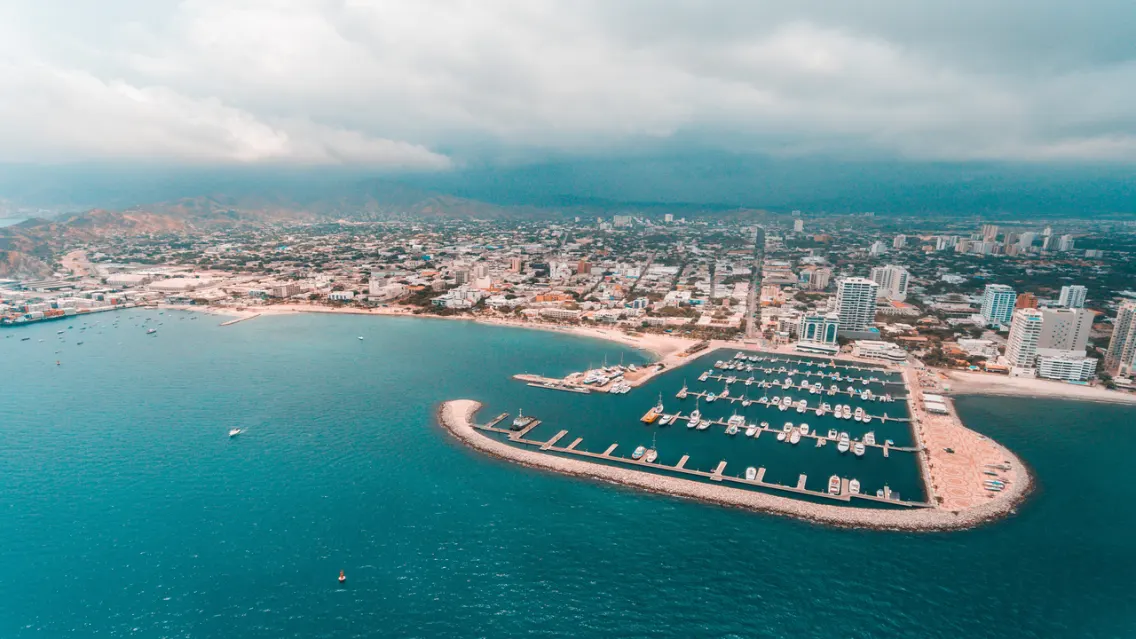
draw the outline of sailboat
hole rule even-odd
[[[644,456],[644,461],[648,463],[654,462],[657,458],[656,442],[656,438],[653,434],[652,444],[651,448],[647,450]]]

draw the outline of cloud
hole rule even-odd
[[[408,0],[404,2],[368,0],[125,0],[59,11],[63,0],[16,0],[0,14],[0,81],[0,153],[10,156],[124,155],[205,161],[373,164],[388,167],[447,168],[450,154],[604,152],[674,139],[753,153],[950,160],[1077,161],[1136,161],[1136,44],[1108,13],[1112,0],[1096,0],[1101,11],[1035,3],[971,1],[911,3],[870,0],[848,6],[817,2],[707,1]]]

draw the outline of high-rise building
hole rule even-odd
[[[1038,344],[1043,329],[1044,319],[1041,311],[1034,309],[1020,309],[1013,312],[1013,317],[1010,328],[1005,358],[1011,369],[1010,374],[1014,376],[1024,376],[1031,377],[1036,376],[1036,364]]]
[[[894,249],[901,249],[905,247],[906,243],[906,235],[900,234],[895,236],[892,245]]]
[[[1019,235],[1018,243],[1022,248],[1027,249],[1032,246],[1037,234],[1033,232],[1024,232]]]
[[[1084,356],[1095,312],[1085,309],[1053,308],[1040,309],[1043,317],[1043,328],[1036,347],[1040,350],[1063,351],[1072,352]]]
[[[674,221],[674,217],[673,214],[668,213],[664,215],[664,222],[668,223],[672,223]]]
[[[1085,304],[1086,294],[1086,287],[1081,285],[1066,285],[1061,288],[1059,300],[1059,305],[1068,308],[1083,308]]]
[[[1038,308],[1038,300],[1034,294],[1026,292],[1017,296],[1015,305],[1015,309],[1028,308]]]
[[[510,259],[510,271],[517,273],[522,272],[523,268],[523,263],[522,258],[518,257],[514,257]]]
[[[1012,287],[999,284],[988,284],[985,288],[980,314],[985,318],[988,325],[1006,325],[1010,323],[1016,302],[1016,293]]]
[[[985,241],[992,242],[996,239],[999,233],[999,228],[997,225],[989,224],[983,224],[981,231],[982,239]]]
[[[586,259],[582,259],[578,262],[576,271],[577,275],[586,275],[590,273],[590,264]]]
[[[1072,235],[1065,234],[1058,239],[1057,250],[1060,251],[1071,251],[1074,247],[1074,239]]]
[[[1112,374],[1129,375],[1136,369],[1136,301],[1126,300],[1119,307],[1117,316],[1113,323],[1114,329],[1106,355],[1105,362],[1106,369]]]
[[[876,240],[870,247],[869,253],[874,256],[883,254],[887,252],[887,248],[885,244],[881,241]]]
[[[837,341],[837,332],[839,328],[839,315],[835,313],[825,313],[812,312],[803,314],[798,325],[798,339],[802,342],[829,345],[835,345]]]
[[[840,330],[858,331],[866,329],[874,322],[878,284],[872,280],[860,277],[851,277],[839,280],[836,302]]]
[[[887,265],[871,269],[870,279],[879,285],[878,294],[892,300],[905,301],[907,293],[910,275],[906,268],[896,265]]]
[[[1052,227],[1048,226],[1046,226],[1043,231],[1042,234],[1044,237],[1048,237],[1052,236]]]
[[[633,217],[629,215],[614,215],[612,222],[615,227],[631,226]]]
[[[804,225],[803,220],[797,218],[794,222],[793,231],[799,233],[804,231]]]

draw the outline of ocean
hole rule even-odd
[[[586,430],[608,423],[623,449],[653,430],[615,424],[655,403],[657,393],[646,386],[621,397],[583,396],[532,388],[509,378],[517,372],[561,374],[604,362],[644,363],[647,355],[611,343],[565,335],[441,320],[315,315],[264,317],[221,328],[217,317],[135,309],[0,331],[0,637],[497,637],[530,634],[553,637],[661,636],[666,637],[1115,637],[1136,635],[1136,573],[1130,541],[1136,520],[1126,444],[1136,410],[1127,406],[1021,398],[963,397],[957,403],[965,422],[1014,449],[1035,471],[1039,488],[1013,517],[968,532],[917,534],[841,529],[687,501],[534,470],[480,455],[456,442],[434,423],[437,405],[448,398],[484,401],[483,417],[518,408]],[[685,374],[677,370],[657,380],[660,389]],[[226,437],[232,426],[247,429],[236,439]]]

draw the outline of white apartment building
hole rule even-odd
[[[1019,309],[1013,313],[1013,319],[1011,324],[1005,358],[1010,368],[1010,376],[1027,377],[1036,377],[1036,364],[1038,344],[1043,329],[1044,317],[1041,311],[1034,309]]]
[[[1006,325],[1010,323],[1013,316],[1016,299],[1016,293],[1012,287],[999,284],[988,284],[985,288],[980,312],[988,325]]]
[[[1066,354],[1068,355],[1040,355],[1037,359],[1037,375],[1043,378],[1066,381],[1083,382],[1092,378],[1096,372],[1097,362],[1095,358]]]
[[[1080,285],[1066,285],[1061,288],[1059,300],[1059,305],[1068,308],[1083,308],[1085,303],[1087,287]]]
[[[1066,308],[1046,308],[1041,310],[1043,318],[1043,327],[1037,345],[1039,352],[1050,351],[1069,351],[1084,356],[1093,319],[1095,315],[1091,310]]]
[[[836,301],[836,309],[839,319],[839,330],[862,331],[872,325],[875,315],[876,302],[879,285],[872,280],[860,277],[851,277],[839,280]]]
[[[1118,314],[1113,324],[1114,328],[1105,359],[1106,370],[1115,375],[1128,375],[1136,371],[1136,301],[1128,300],[1121,304],[1118,310]]]
[[[907,294],[910,275],[906,268],[895,264],[872,268],[870,279],[876,282],[879,286],[878,295],[892,300],[905,301]]]

